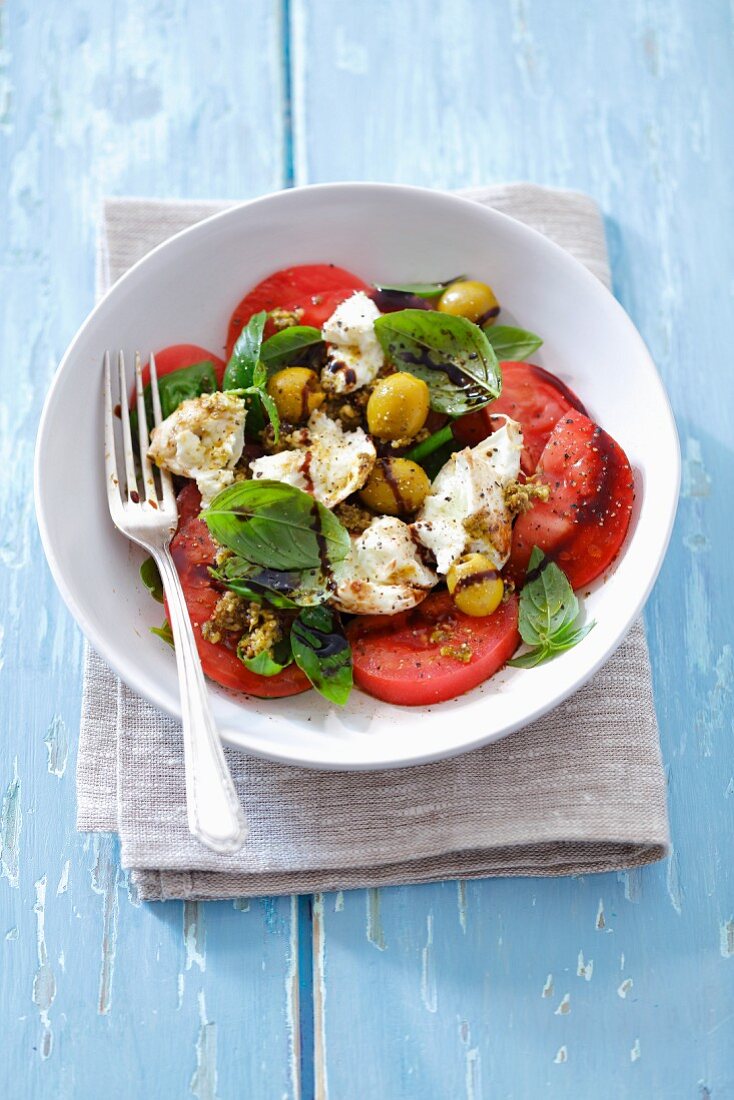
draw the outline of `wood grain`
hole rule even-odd
[[[66,344],[93,303],[95,226],[98,204],[105,193],[246,197],[282,186],[285,136],[280,11],[268,2],[195,5],[184,2],[93,4],[15,0],[0,8],[0,311],[3,351],[0,357],[0,698],[3,736],[0,752],[0,1016],[3,1022],[0,1096],[90,1098],[257,1096],[296,1097],[299,1089],[297,935],[296,905],[289,898],[243,903],[141,906],[129,890],[112,837],[84,838],[75,834],[74,762],[80,703],[81,640],[46,571],[33,518],[32,459],[36,425],[47,384]]]
[[[723,3],[649,2],[580,5],[560,0],[343,5],[295,1],[292,51],[296,97],[294,152],[297,182],[368,178],[450,187],[522,178],[589,191],[605,209],[617,293],[646,338],[665,379],[679,425],[685,464],[683,496],[671,550],[647,611],[675,847],[669,864],[626,875],[555,881],[489,881],[323,898],[316,981],[321,987],[319,1096],[344,1097],[355,1078],[370,1081],[372,1094],[396,1097],[680,1097],[734,1094],[734,1060],[728,1040],[734,991],[733,950],[734,882],[728,857],[733,805],[731,578],[723,551],[731,528],[733,383],[726,364],[731,293],[733,171],[731,10]]]
[[[734,885],[730,857],[734,800],[732,581],[727,559],[732,495],[732,389],[727,322],[731,312],[734,209],[734,26],[726,0],[622,0],[612,5],[556,0],[371,0],[114,1],[8,0],[0,4],[0,468],[0,1012],[5,1028],[0,1094],[26,1098],[273,1097],[493,1098],[498,1097],[719,1097],[734,1095]],[[288,184],[348,178],[382,179],[452,187],[520,178],[589,190],[606,210],[616,291],[645,336],[666,382],[681,431],[685,470],[682,502],[669,556],[647,611],[676,849],[668,864],[627,875],[570,880],[509,880],[327,895],[310,900],[143,906],[131,894],[112,837],[80,838],[74,832],[73,774],[80,692],[81,640],[44,566],[32,514],[31,471],[34,434],[46,386],[64,347],[92,304],[94,225],[102,194],[243,198]]]

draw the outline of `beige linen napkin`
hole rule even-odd
[[[665,790],[646,641],[639,621],[615,655],[587,686],[545,718],[499,742],[456,758],[401,770],[366,773],[327,773],[295,768],[226,752],[252,830],[244,851],[227,858],[207,851],[190,836],[186,824],[183,753],[178,725],[128,690],[90,649],[86,655],[82,721],[77,771],[79,829],[120,832],[122,859],[143,899],[223,898],[502,875],[554,875],[604,871],[642,865],[664,857],[668,844]],[[466,193],[535,227],[569,250],[608,285],[609,276],[602,220],[596,205],[587,196],[516,183]],[[113,199],[105,204],[99,254],[99,289],[102,293],[134,262],[162,240],[229,204]]]

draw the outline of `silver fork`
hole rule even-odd
[[[140,353],[135,354],[136,394],[144,501],[138,489],[129,416],[124,357],[121,350],[118,357],[119,401],[124,453],[124,491],[121,486],[116,459],[110,362],[109,351],[104,356],[105,471],[110,511],[114,524],[127,537],[148,551],[157,564],[166,594],[179,678],[184,744],[188,824],[192,834],[210,849],[223,854],[233,853],[242,847],[248,835],[248,830],[227,764],[212,713],[194,635],[179,578],[169,548],[178,520],[177,504],[170,474],[160,470],[161,494],[157,492],[153,468],[148,457],[149,437],[143,389]],[[150,355],[150,384],[155,423],[160,425],[162,417],[155,361]]]

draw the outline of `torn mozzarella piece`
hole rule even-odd
[[[479,552],[488,556],[497,570],[503,567],[510,553],[513,516],[505,505],[504,488],[519,475],[522,434],[519,424],[508,417],[504,426],[473,448],[467,448],[453,454],[438,474],[412,528],[415,535],[435,556],[439,573],[446,574],[453,562],[467,552]]]
[[[306,491],[327,507],[331,508],[362,487],[367,479],[376,459],[375,446],[361,427],[351,432],[344,432],[340,424],[317,409],[311,415],[306,427],[293,433],[289,438],[296,448],[260,458],[250,462],[253,479],[269,479],[284,482]]]
[[[201,492],[204,507],[222,489],[231,484],[234,478],[233,468],[241,457],[244,445],[245,405],[241,398],[227,392],[215,392],[186,400],[152,432],[148,457],[160,467],[174,474],[194,479]]]
[[[337,394],[348,393],[363,387],[375,379],[384,364],[384,354],[374,330],[374,323],[381,315],[374,302],[363,291],[358,291],[339,305],[323,326],[322,335],[328,346],[327,361],[322,371],[321,379],[324,389]]]
[[[352,537],[352,548],[349,557],[333,566],[332,573],[334,593],[330,602],[342,611],[354,614],[368,614],[389,615],[412,608],[422,601],[438,579],[435,573],[423,563],[408,525],[396,517],[382,516],[376,518],[361,535]]]

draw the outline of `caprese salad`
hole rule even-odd
[[[507,662],[527,669],[575,645],[591,630],[575,594],[608,569],[627,534],[635,489],[633,474],[623,450],[587,413],[578,397],[560,379],[528,361],[543,341],[530,332],[499,323],[500,305],[489,285],[466,276],[429,284],[375,286],[330,263],[280,270],[249,290],[232,314],[224,359],[199,346],[177,344],[155,355],[164,421],[150,433],[149,457],[180,480],[178,528],[171,545],[206,675],[220,684],[248,695],[276,698],[315,689],[334,703],[344,704],[354,684],[379,699],[403,705],[424,705],[453,698],[485,681]],[[153,596],[164,598],[154,564],[148,560],[140,572]],[[166,623],[155,632],[171,641]]]

